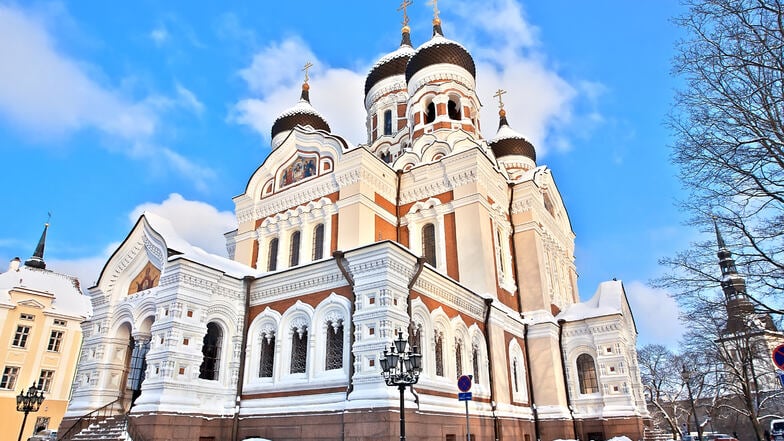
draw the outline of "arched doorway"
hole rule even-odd
[[[147,367],[146,356],[150,348],[151,332],[151,327],[154,320],[154,316],[149,316],[141,322],[138,330],[131,333],[128,342],[128,349],[126,359],[126,378],[122,395],[127,409],[132,408],[137,398],[141,395],[142,387],[145,377]]]

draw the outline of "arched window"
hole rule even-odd
[[[461,120],[461,112],[458,104],[454,99],[450,99],[447,106],[448,114],[449,118],[453,120]]]
[[[210,322],[207,326],[207,332],[203,340],[202,355],[203,353],[203,361],[200,367],[200,373],[199,378],[210,380],[217,380],[219,377],[219,370],[222,339],[222,330],[216,323]]]
[[[437,331],[435,338],[435,352],[436,376],[444,376],[443,351],[443,334],[438,332]]]
[[[463,374],[462,357],[462,341],[458,338],[455,343],[455,355],[456,371],[456,375],[459,376]]]
[[[589,354],[581,354],[577,359],[577,367],[580,390],[580,394],[590,394],[598,392],[598,385],[594,360]]]
[[[299,264],[300,239],[301,234],[298,230],[291,234],[290,251],[290,268]]]
[[[270,332],[262,335],[260,353],[259,376],[261,378],[267,378],[272,377],[274,361],[275,337],[274,332]]]
[[[314,230],[313,237],[313,261],[323,259],[324,230],[324,225],[319,223]]]
[[[436,110],[435,105],[432,101],[426,106],[425,119],[425,123],[430,123],[434,122],[436,114]]]
[[[431,223],[423,225],[422,232],[422,251],[425,261],[435,268],[436,265],[436,255],[435,232],[435,226]]]
[[[268,271],[275,271],[277,266],[278,246],[278,242],[279,244],[278,238],[274,238],[269,241],[268,262]]]
[[[473,378],[474,383],[480,383],[480,375],[479,354],[479,350],[477,346],[473,344],[472,348]]]
[[[307,326],[302,326],[299,328],[292,328],[292,339],[291,362],[290,373],[294,374],[297,373],[306,373],[307,357],[307,349],[308,331]]]
[[[326,351],[325,370],[340,369],[343,367],[343,345],[344,329],[342,320],[337,320],[336,322],[328,321],[326,330],[327,334],[326,343]]]
[[[412,323],[408,337],[408,341],[411,351],[422,354],[421,335],[421,324]]]
[[[387,109],[384,113],[384,129],[383,134],[386,135],[391,135],[392,133],[392,111]]]

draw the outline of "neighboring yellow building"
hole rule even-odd
[[[24,414],[16,410],[16,396],[34,384],[43,389],[45,398],[38,412],[29,414],[22,439],[25,440],[37,430],[58,428],[67,407],[73,378],[80,351],[82,339],[81,323],[91,315],[90,301],[81,292],[77,278],[47,270],[43,257],[47,224],[33,256],[23,264],[18,257],[12,260],[7,271],[0,274],[0,376],[0,419],[2,426],[0,441],[17,441]]]

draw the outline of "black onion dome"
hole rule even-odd
[[[476,78],[476,68],[473,58],[463,46],[451,40],[445,38],[441,32],[440,24],[434,26],[433,38],[419,47],[416,52],[407,64],[405,72],[407,82],[419,71],[427,66],[444,63],[460,66],[470,73],[473,78]]]
[[[506,156],[525,156],[536,162],[536,154],[534,146],[520,134],[509,127],[506,116],[502,114],[497,135],[488,143],[497,159]]]
[[[307,84],[304,84],[299,102],[294,106],[283,112],[274,122],[271,131],[271,139],[274,139],[276,135],[282,132],[290,130],[299,125],[311,127],[329,132],[330,128],[323,116],[313,108],[309,101],[309,88]]]
[[[404,75],[406,70],[406,65],[415,52],[411,44],[409,33],[404,31],[402,35],[402,39],[400,47],[396,50],[384,56],[372,67],[365,81],[365,95],[380,81],[393,76]]]

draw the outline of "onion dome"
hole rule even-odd
[[[299,125],[304,126],[310,126],[315,129],[322,130],[329,132],[330,128],[324,117],[310,104],[309,97],[309,84],[304,81],[300,99],[297,104],[283,112],[274,122],[271,131],[271,139],[273,139],[279,134],[283,132],[288,131]]]
[[[496,158],[508,156],[524,156],[536,162],[536,154],[534,146],[520,134],[509,127],[506,117],[506,111],[502,108],[499,112],[500,119],[499,128],[495,137],[488,142]]]
[[[402,37],[400,47],[396,50],[382,57],[371,69],[365,81],[365,95],[367,95],[374,85],[387,78],[399,75],[404,75],[406,71],[406,66],[409,61],[415,52],[412,46],[410,38],[410,27],[404,26],[402,30]]]
[[[474,60],[466,49],[461,45],[444,37],[442,32],[440,19],[436,18],[433,23],[433,38],[419,47],[409,61],[406,67],[405,73],[407,83],[419,71],[429,66],[439,64],[451,64],[464,68],[475,80],[476,76],[476,70]]]

